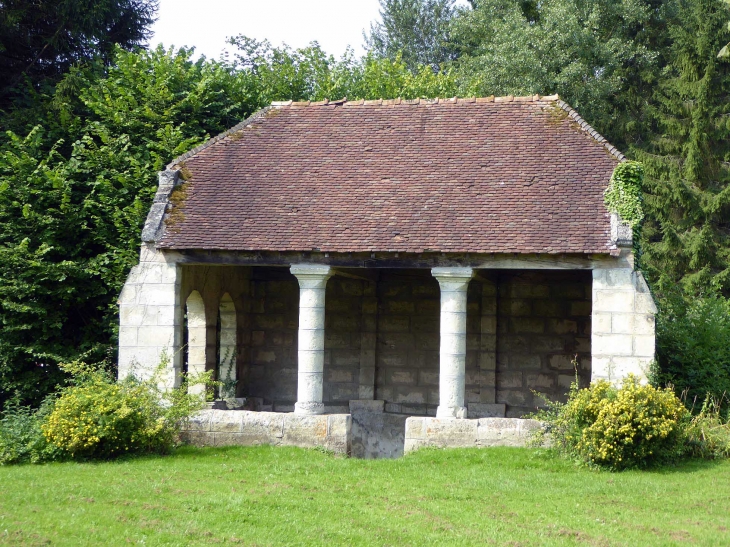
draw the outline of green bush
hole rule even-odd
[[[160,387],[160,377],[168,365],[164,358],[152,378],[143,380],[130,376],[119,382],[103,370],[81,363],[62,365],[62,369],[71,375],[71,382],[56,395],[47,398],[37,411],[27,407],[9,406],[0,416],[0,464],[31,463],[62,459],[112,458],[124,454],[155,453],[167,453],[177,444],[181,425],[193,413],[202,408],[204,397],[187,393],[187,382],[178,389],[167,390]],[[197,378],[193,382],[210,382],[209,374]]]
[[[725,401],[721,409],[727,415],[730,390],[730,301],[720,296],[705,296],[686,300],[677,295],[668,295],[662,301],[657,321],[657,358],[658,364],[651,381],[656,385],[673,385],[677,394],[686,394],[687,406],[697,412],[708,393],[717,400]]]
[[[535,416],[546,424],[545,433],[557,450],[587,463],[618,470],[633,467],[643,467],[679,458],[684,452],[684,421],[689,413],[682,403],[670,389],[657,389],[650,385],[642,385],[635,376],[628,376],[619,389],[605,381],[594,382],[589,388],[579,389],[577,383],[573,384],[568,401],[564,403],[548,403],[548,409],[540,412]]]
[[[140,380],[131,375],[118,383],[104,372],[81,363],[63,366],[65,371],[71,373],[76,383],[62,390],[41,428],[48,442],[57,447],[73,458],[111,458],[122,454],[137,453],[168,453],[177,443],[181,422],[203,406],[202,396],[188,394],[186,385],[178,389],[164,390],[158,386],[160,379],[158,374],[147,380]],[[166,362],[157,369],[163,372]]]
[[[685,425],[687,454],[693,457],[709,459],[730,457],[730,421],[722,417],[721,411],[723,401],[707,395],[698,413],[690,418]]]
[[[53,406],[53,398],[48,398],[39,409],[35,410],[29,407],[10,405],[0,414],[0,465],[22,463],[36,463],[52,460],[61,459],[64,455],[59,448],[48,442],[42,431],[41,427]]]

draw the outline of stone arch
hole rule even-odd
[[[218,311],[219,321],[218,370],[218,380],[222,382],[221,391],[221,397],[226,398],[235,397],[237,388],[237,334],[236,311],[235,304],[229,293],[226,292],[221,298]]]
[[[197,290],[193,290],[188,297],[186,302],[187,320],[187,335],[186,346],[188,375],[193,376],[204,373],[206,368],[206,316],[203,298]],[[205,393],[205,385],[198,382],[198,384],[189,385],[188,390],[191,393]]]

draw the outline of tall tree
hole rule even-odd
[[[657,5],[662,0],[542,0],[474,0],[472,9],[460,10],[451,27],[451,40],[461,48],[458,62],[462,94],[497,95],[559,94],[574,107],[594,126],[622,148],[636,136],[638,119],[648,94],[646,89],[656,72],[655,38],[658,33]]]
[[[375,56],[394,60],[399,53],[403,61],[410,70],[417,70],[420,65],[426,65],[437,71],[442,63],[455,59],[456,51],[450,43],[449,24],[455,13],[453,0],[380,0],[380,11],[381,21],[371,24],[369,35],[365,33],[365,41],[368,48]]]
[[[659,291],[669,290],[679,283],[689,295],[706,292],[713,287],[730,297],[730,122],[730,63],[717,59],[717,52],[730,38],[727,27],[730,11],[723,0],[673,0],[665,6],[670,44],[666,52],[667,66],[656,88],[649,112],[653,133],[648,143],[633,152],[645,165],[645,205],[647,212],[642,244],[643,253],[642,265]]]
[[[90,362],[115,361],[116,299],[130,269],[137,262],[141,228],[157,185],[157,174],[169,160],[233,125],[260,106],[249,75],[235,72],[217,62],[191,59],[191,50],[125,52],[118,48],[107,70],[73,69],[57,87],[55,99],[43,116],[45,123],[20,136],[10,132],[5,142],[0,142],[0,405],[10,397],[36,404],[62,378],[57,364],[82,357]]]
[[[26,78],[34,85],[48,79],[55,82],[76,62],[89,60],[98,55],[109,61],[115,45],[128,49],[143,45],[150,34],[149,28],[154,21],[159,0],[0,0],[0,101],[8,96],[11,90]]]

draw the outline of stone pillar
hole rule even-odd
[[[377,331],[377,315],[378,307],[376,282],[365,281],[364,286],[361,309],[361,340],[360,361],[358,394],[360,400],[373,400],[375,395]]]
[[[180,352],[183,315],[180,299],[181,269],[175,262],[174,254],[156,251],[152,245],[144,244],[141,250],[139,264],[132,268],[119,297],[120,315],[119,349],[118,360],[120,379],[132,374],[141,378],[149,378],[156,374],[160,365],[165,365],[159,382],[162,387],[178,387],[180,380],[181,358]]]
[[[188,393],[205,394],[206,387],[204,383],[194,381],[197,377],[205,372],[206,368],[207,329],[205,308],[203,298],[197,290],[193,290],[186,301],[187,317],[187,338],[186,342],[188,359],[187,363],[189,380],[188,389]]]
[[[655,315],[657,311],[648,287],[641,273],[627,268],[593,269],[591,355],[592,381],[604,379],[617,383],[632,372],[646,382],[650,363],[654,360],[655,350]]]
[[[219,376],[218,380],[222,382],[221,393],[222,398],[231,398],[236,397],[237,377],[237,332],[236,311],[234,303],[229,293],[225,293],[221,299],[219,306],[220,330],[219,364]]]
[[[440,267],[432,269],[432,274],[439,282],[441,293],[440,332],[439,405],[437,409],[437,417],[449,417],[466,418],[465,397],[466,322],[467,316],[467,288],[474,271],[470,268]]]
[[[326,284],[332,273],[330,266],[304,264],[291,265],[291,273],[297,277],[300,287],[298,341],[298,375],[297,400],[294,413],[311,415],[324,413],[323,394],[325,295]]]

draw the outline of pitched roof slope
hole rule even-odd
[[[172,163],[169,168],[183,170],[188,183],[179,210],[170,215],[159,247],[181,249],[359,252],[363,251],[511,253],[610,253],[610,219],[602,200],[614,167],[624,157],[556,96],[481,99],[362,101],[327,103],[277,103]]]

